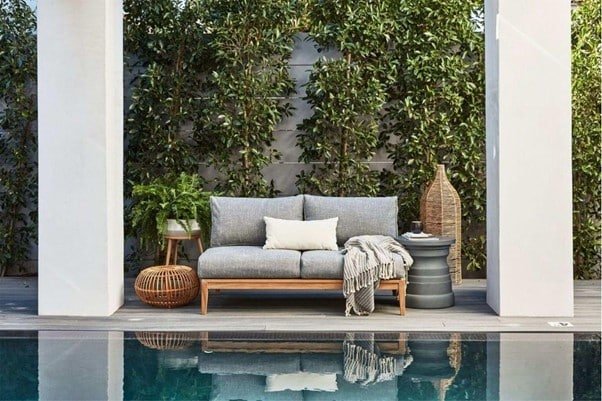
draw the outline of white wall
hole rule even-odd
[[[38,97],[39,119],[39,315],[87,315],[104,316],[112,314],[123,302],[123,173],[122,169],[123,129],[122,0],[39,0],[38,5]]]
[[[573,316],[572,247],[571,113],[570,49],[570,2],[565,0],[486,0],[487,149],[487,174],[488,304],[502,316]]]

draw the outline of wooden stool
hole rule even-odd
[[[201,238],[201,234],[193,232],[189,235],[185,233],[179,234],[167,233],[164,237],[167,242],[167,249],[166,254],[165,265],[171,265],[169,264],[177,265],[178,257],[178,244],[180,240],[194,240],[198,247],[199,252],[202,253],[203,251],[203,246]],[[172,253],[173,251],[173,263],[171,263]]]

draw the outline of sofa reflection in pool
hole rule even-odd
[[[397,400],[398,378],[413,361],[407,349],[405,334],[358,334],[346,335],[342,341],[340,334],[327,339],[323,334],[318,338],[295,338],[293,334],[289,339],[278,336],[277,340],[270,340],[266,335],[249,338],[244,335],[234,339],[232,333],[222,336],[212,333],[201,340],[201,350],[189,349],[163,351],[160,355],[162,366],[171,369],[182,369],[198,366],[199,372],[212,375],[211,401],[245,400],[250,401],[344,401]]]

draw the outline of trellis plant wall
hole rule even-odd
[[[231,195],[262,196],[308,192],[335,195],[400,195],[400,220],[406,222],[417,217],[419,197],[437,162],[447,162],[452,182],[462,196],[466,256],[465,265],[474,270],[484,266],[484,105],[482,11],[482,0],[374,0],[362,2],[323,0],[125,0],[124,40],[126,55],[126,196],[134,183],[144,183],[170,173],[201,171],[206,180],[205,186]],[[27,256],[29,244],[35,243],[35,48],[35,20],[24,0],[0,0],[0,82],[4,91],[0,95],[0,151],[2,155],[0,180],[0,244],[2,248],[1,268],[18,266]],[[599,277],[600,179],[600,97],[599,78],[600,48],[594,43],[600,32],[600,0],[586,0],[574,13],[574,146],[576,261],[577,277]]]
[[[37,213],[37,145],[36,124],[37,120],[36,93],[36,19],[32,10],[24,1],[0,0],[0,277],[10,269],[12,273],[26,271],[35,252]]]

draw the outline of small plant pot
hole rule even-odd
[[[194,235],[199,235],[201,231],[200,227],[197,220],[193,219],[187,220],[188,225],[190,229],[190,232],[187,231],[185,226],[179,222],[175,219],[168,219],[166,225],[167,225],[166,230],[166,234],[170,236],[182,236],[182,237]]]

